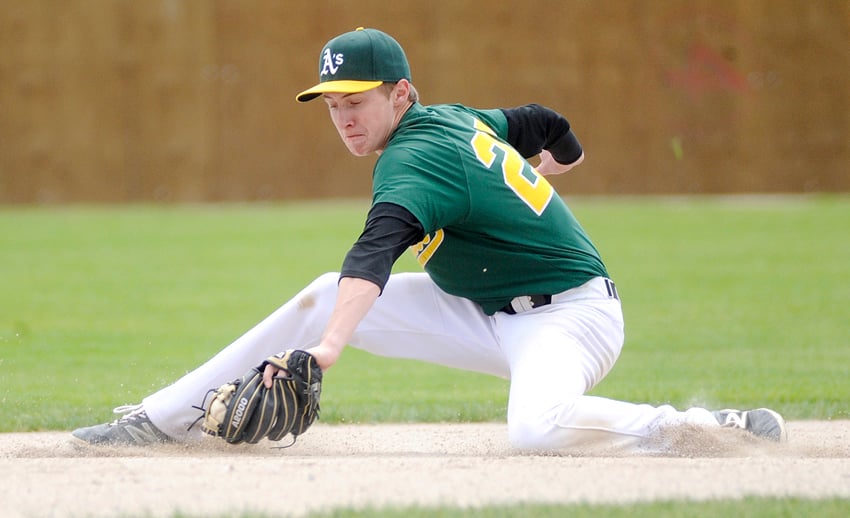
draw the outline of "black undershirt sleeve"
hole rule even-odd
[[[392,203],[377,203],[369,211],[363,232],[347,254],[343,262],[340,278],[347,277],[361,278],[373,282],[383,290],[395,262],[406,249],[422,240],[424,236],[424,229],[415,216],[405,208]]]
[[[525,158],[535,156],[545,149],[551,152],[554,159],[558,162],[564,164],[570,164],[578,160],[582,153],[582,148],[578,140],[571,130],[569,122],[560,114],[550,109],[537,104],[530,104],[521,107],[502,109],[508,121],[508,143],[516,149]]]

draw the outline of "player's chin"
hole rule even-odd
[[[369,145],[365,138],[359,137],[350,138],[344,139],[344,143],[351,154],[358,157],[366,156],[370,154],[374,151],[373,147]]]

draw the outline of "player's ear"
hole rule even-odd
[[[393,103],[396,105],[400,105],[406,103],[408,99],[410,92],[411,85],[408,80],[404,79],[400,79],[396,84],[393,89],[392,93]]]

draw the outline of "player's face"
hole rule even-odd
[[[379,87],[365,92],[350,94],[330,93],[323,96],[328,107],[332,121],[348,150],[355,156],[363,156],[382,151],[397,122],[396,111],[392,98],[383,87]]]

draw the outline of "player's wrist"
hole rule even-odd
[[[317,363],[322,370],[325,371],[337,362],[345,345],[344,343],[338,346],[324,340],[316,347],[308,350],[309,353],[313,355]]]

